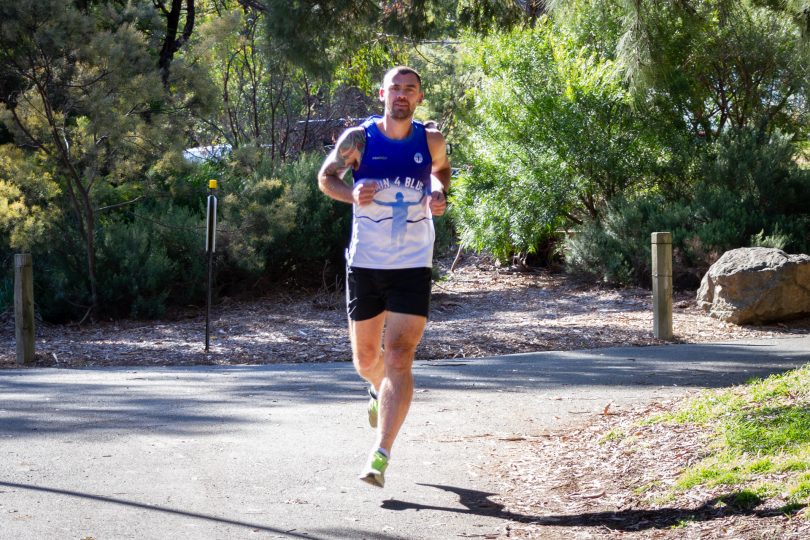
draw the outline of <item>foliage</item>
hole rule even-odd
[[[309,143],[306,132],[299,132],[298,119],[309,117],[318,86],[300,69],[288,62],[279,54],[275,40],[262,32],[265,16],[259,9],[242,7],[236,2],[224,2],[221,10],[202,19],[198,37],[192,41],[188,56],[208,67],[208,73],[219,92],[216,102],[218,106],[197,124],[194,134],[197,144],[228,143],[234,148],[247,145],[268,149],[271,160],[293,157]]]
[[[168,283],[176,270],[176,264],[168,257],[165,247],[158,242],[151,226],[140,221],[130,222],[114,221],[105,225],[99,244],[99,265],[103,270],[98,278],[102,305],[109,306],[105,312],[114,317],[154,318],[162,315],[169,295]]]
[[[810,176],[796,165],[795,150],[789,138],[777,132],[765,139],[754,130],[738,130],[724,135],[711,146],[701,167],[705,172],[692,195],[670,201],[662,195],[647,194],[632,199],[612,201],[602,219],[583,225],[566,245],[566,261],[570,271],[614,283],[649,283],[649,234],[654,231],[669,231],[673,233],[673,271],[677,282],[680,277],[685,285],[694,285],[723,251],[746,245],[766,245],[800,252],[810,249],[807,225],[810,221],[810,213],[803,203],[810,195]]]
[[[751,237],[761,231],[765,234],[786,236],[785,249],[802,252],[810,249],[810,235],[806,226],[810,221],[810,212],[803,202],[810,196],[810,173],[797,167],[795,149],[790,137],[776,131],[770,137],[754,129],[742,129],[728,132],[718,139],[707,154],[702,168],[704,172],[693,201],[695,225],[703,243],[721,252],[733,248],[747,245]]]
[[[206,87],[188,65],[175,61],[167,82],[173,93],[172,97],[165,93],[155,57],[149,47],[150,36],[156,31],[155,6],[144,3],[107,4],[89,9],[52,0],[38,0],[34,2],[0,2],[0,71],[16,82],[12,91],[4,97],[0,116],[18,145],[35,148],[37,156],[65,196],[64,209],[72,214],[66,224],[77,230],[86,258],[86,271],[80,280],[88,289],[90,305],[95,309],[99,307],[96,209],[122,200],[106,200],[97,194],[134,193],[126,185],[138,179],[160,155],[182,143],[183,118],[175,114],[176,108],[191,110],[204,107]]]
[[[533,252],[541,241],[567,222],[596,218],[605,202],[621,194],[630,195],[650,187],[653,172],[662,156],[654,144],[655,136],[644,119],[633,110],[630,95],[624,90],[615,64],[578,47],[567,35],[555,29],[545,18],[534,29],[494,35],[474,47],[473,63],[481,70],[481,84],[475,91],[473,111],[465,120],[471,130],[471,170],[459,180],[456,198],[456,215],[464,244],[477,249],[487,249],[502,258],[514,252]]]
[[[350,206],[327,199],[318,189],[316,177],[324,156],[319,153],[304,154],[296,161],[276,166],[271,162],[260,164],[253,176],[235,182],[231,188],[225,190],[222,202],[222,240],[231,265],[255,277],[265,275],[276,279],[287,276],[296,276],[297,280],[311,285],[320,283],[320,271],[329,263],[333,273],[342,267],[343,250],[349,235]],[[227,186],[232,183],[226,179],[222,185]]]
[[[268,34],[277,41],[280,55],[312,73],[328,77],[336,68],[350,64],[361,67],[355,60],[359,52],[379,48],[384,51],[393,51],[403,42],[415,43],[454,35],[462,28],[469,28],[479,33],[485,33],[494,28],[507,28],[538,17],[542,7],[539,2],[453,0],[389,0],[381,2],[369,0],[303,0],[292,2],[285,0],[267,0],[266,5],[267,14],[266,21]]]
[[[783,250],[790,240],[788,236],[781,234],[777,228],[772,235],[765,236],[763,228],[759,233],[751,236],[751,247],[760,247],[773,248]]]
[[[486,39],[466,67],[481,78],[464,123],[470,132],[469,169],[459,184],[454,212],[465,245],[488,250],[502,258],[534,250],[557,228],[578,228],[565,250],[571,270],[616,283],[648,283],[648,234],[656,229],[676,232],[676,260],[682,274],[698,275],[724,250],[748,244],[758,232],[795,250],[808,250],[807,213],[799,201],[807,200],[807,177],[797,169],[796,141],[806,138],[810,46],[787,8],[760,2],[625,3],[612,0],[580,0],[554,3],[552,20],[539,20],[536,27]],[[673,219],[657,215],[663,207]]]
[[[668,121],[678,123],[686,120],[686,129],[709,138],[718,137],[727,129],[754,126],[769,132],[778,127],[794,133],[807,127],[807,91],[810,74],[806,61],[810,52],[810,40],[805,39],[793,13],[782,2],[763,2],[755,0],[663,3],[645,0],[625,4],[625,33],[617,47],[617,54],[629,77],[643,88],[654,90],[646,94]]]
[[[60,191],[51,174],[39,163],[41,159],[26,160],[20,150],[11,145],[1,145],[0,150],[0,231],[3,231],[3,248],[20,252],[29,252],[34,244],[44,239],[60,214],[59,206],[55,204],[55,199],[60,196]]]
[[[808,156],[810,46],[807,1],[720,0],[669,2],[608,0],[534,1],[412,0],[266,1],[218,0],[33,2],[0,2],[0,261],[20,249],[34,252],[38,303],[45,317],[79,319],[94,305],[97,315],[155,317],[171,307],[199,303],[203,287],[202,227],[207,179],[220,179],[220,248],[216,260],[217,282],[224,293],[252,290],[274,279],[318,286],[341,271],[351,209],[320,194],[314,180],[324,150],[347,123],[380,107],[373,95],[381,75],[393,64],[414,64],[424,75],[426,98],[418,117],[436,121],[454,147],[453,164],[460,171],[451,191],[451,215],[436,222],[439,251],[457,231],[464,245],[507,258],[545,252],[566,231],[572,239],[565,248],[569,269],[612,283],[647,282],[650,231],[667,229],[674,233],[676,274],[694,279],[725,249],[751,244],[782,246],[789,251],[810,251]],[[182,159],[182,148],[228,143],[234,151],[226,161],[191,164]],[[0,301],[8,295],[7,278],[0,287]]]
[[[693,254],[688,243],[692,233],[689,229],[689,209],[681,205],[667,203],[661,195],[647,195],[630,200],[618,199],[611,202],[601,220],[586,223],[566,242],[565,251],[566,268],[570,273],[610,283],[625,285],[635,283],[649,284],[651,279],[651,246],[650,233],[657,231],[669,231],[673,233],[673,247],[675,251],[674,272],[688,272]]]

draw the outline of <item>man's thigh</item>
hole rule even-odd
[[[349,319],[349,327],[352,350],[356,357],[359,354],[366,356],[378,356],[382,342],[383,331],[386,319],[386,313],[384,312],[376,316],[368,319],[357,321]]]

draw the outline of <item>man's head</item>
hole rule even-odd
[[[380,99],[385,105],[385,114],[393,119],[402,120],[411,118],[416,108],[422,101],[424,97],[421,87],[421,77],[417,71],[407,66],[397,66],[386,73],[383,79],[383,85],[379,92]]]

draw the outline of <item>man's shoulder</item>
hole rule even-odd
[[[443,135],[439,129],[434,127],[430,127],[425,129],[425,134],[428,143],[431,147],[445,144],[445,139]]]
[[[358,126],[353,126],[345,129],[341,134],[338,141],[338,146],[340,146],[340,143],[344,141],[352,141],[365,140],[366,136],[365,128],[362,124]]]

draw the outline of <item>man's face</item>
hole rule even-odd
[[[386,115],[396,119],[408,119],[412,117],[416,108],[423,101],[423,94],[420,87],[418,79],[413,73],[405,73],[403,74],[395,74],[386,78],[380,92],[380,99],[384,102]]]

